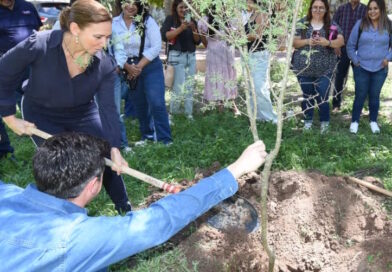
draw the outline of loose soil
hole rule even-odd
[[[268,206],[269,223],[268,238],[271,246],[275,251],[277,263],[274,271],[291,272],[320,271],[327,272],[354,271],[363,272],[371,271],[392,272],[392,220],[382,205],[385,197],[355,184],[349,183],[342,177],[328,177],[316,172],[281,171],[273,173],[270,179]],[[198,262],[198,271],[214,272],[219,271],[268,271],[268,258],[261,244],[261,235],[259,230],[250,234],[234,227],[224,231],[217,230],[206,224],[206,220],[215,211],[211,211],[172,238],[170,245],[180,247],[186,256],[190,264]],[[249,200],[260,213],[259,201],[261,181],[255,172],[245,176],[240,180],[241,188],[237,194]],[[214,164],[210,170],[200,170],[194,181],[181,181],[182,185],[189,186],[201,178],[220,168],[220,164]],[[364,176],[364,180],[372,181],[379,186],[377,179]],[[153,193],[150,201],[158,200]]]

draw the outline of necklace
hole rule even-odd
[[[73,60],[75,64],[77,64],[81,69],[85,70],[90,64],[92,59],[90,55],[85,51],[79,56],[77,57],[76,58],[69,48],[66,41],[65,42],[65,37],[63,42],[65,50],[66,50]],[[83,58],[84,55],[85,57],[87,53],[87,57]]]

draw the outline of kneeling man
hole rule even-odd
[[[102,175],[104,168],[104,155],[109,153],[109,145],[100,139],[84,134],[69,133],[51,137],[38,149],[33,159],[33,168],[36,185],[31,184],[25,189],[9,184],[0,183],[0,261],[3,271],[95,271],[103,269],[127,257],[162,243],[167,240],[189,223],[215,205],[234,194],[238,190],[237,178],[246,173],[255,170],[263,164],[266,154],[264,144],[260,141],[250,145],[234,163],[210,177],[202,180],[197,184],[177,194],[167,196],[145,209],[129,212],[125,216],[109,216],[89,217],[84,207],[99,194],[102,186]]]

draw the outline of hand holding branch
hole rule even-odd
[[[249,172],[257,170],[265,161],[267,154],[265,150],[265,144],[261,141],[257,141],[246,148],[238,159],[232,164],[227,167],[228,169],[233,175],[236,179]]]

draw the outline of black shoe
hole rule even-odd
[[[128,200],[125,204],[119,205],[117,205],[116,203],[115,208],[120,215],[124,214],[132,210],[131,204]]]

